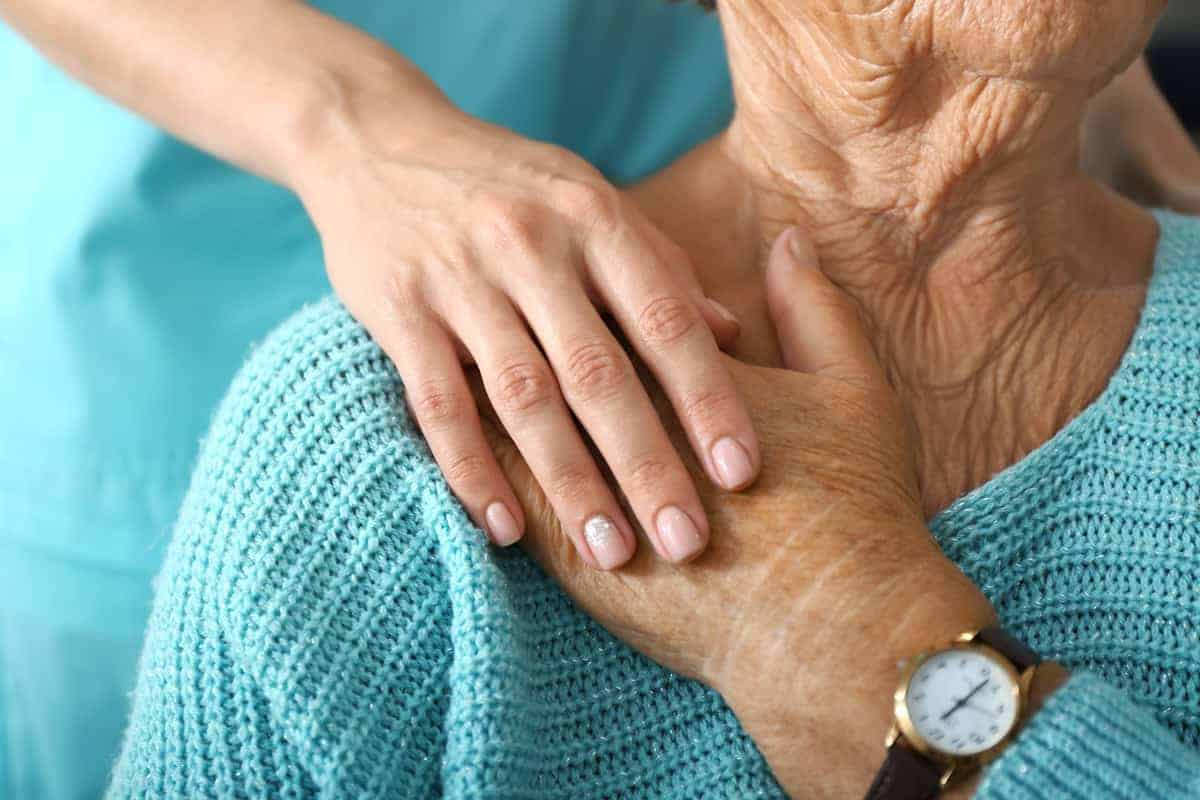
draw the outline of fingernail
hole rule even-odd
[[[813,268],[817,266],[818,262],[814,246],[808,236],[804,235],[798,228],[792,227],[784,234],[787,238],[787,244],[788,250],[799,266]]]
[[[661,546],[666,551],[664,555],[672,562],[681,563],[695,556],[703,549],[704,541],[697,527],[689,515],[676,506],[669,506],[660,510],[656,518],[656,526]]]
[[[717,314],[723,320],[728,323],[740,327],[740,322],[736,316],[725,306],[712,298],[707,298],[709,305]]]
[[[498,501],[488,505],[485,514],[487,528],[493,540],[498,546],[508,547],[521,538],[521,531],[515,518],[506,505]]]
[[[584,526],[584,537],[600,567],[606,570],[614,569],[627,561],[630,554],[624,538],[612,520],[603,515],[595,515],[587,520]]]
[[[718,441],[712,448],[712,456],[719,481],[724,488],[731,490],[737,489],[749,484],[753,479],[753,465],[746,450],[736,441],[730,437],[725,437]]]

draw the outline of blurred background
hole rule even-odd
[[[1150,65],[1158,82],[1190,129],[1195,133],[1200,133],[1200,65],[1197,61],[1197,54],[1200,50],[1200,3],[1195,0],[1171,0],[1165,20],[1159,30],[1149,54]]]

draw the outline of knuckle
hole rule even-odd
[[[643,339],[651,344],[662,345],[669,344],[679,340],[693,330],[699,319],[698,314],[692,304],[681,298],[672,296],[665,296],[656,299],[647,304],[639,315],[637,325],[638,332]]]
[[[575,463],[566,463],[554,467],[543,484],[549,496],[556,499],[560,503],[570,504],[580,502],[591,494],[590,487],[589,472],[582,465]]]
[[[566,218],[580,226],[592,230],[603,230],[611,228],[617,217],[618,200],[615,191],[605,185],[570,179],[561,179],[556,182],[553,194],[555,205]]]
[[[634,464],[630,472],[630,480],[640,489],[658,486],[664,483],[671,471],[669,464],[662,459],[654,456],[649,456],[641,459]]]
[[[465,410],[465,398],[442,380],[428,380],[418,385],[411,395],[411,403],[418,419],[422,426],[437,429],[456,422],[462,417]]]
[[[728,417],[733,405],[733,398],[730,394],[720,390],[706,389],[697,392],[685,399],[682,405],[684,419],[693,425],[705,429],[714,429],[720,422]]]
[[[566,366],[567,384],[575,395],[583,401],[598,399],[610,395],[623,386],[629,375],[629,369],[623,352],[616,347],[615,343],[592,341],[574,347],[567,355]]]
[[[451,486],[459,487],[476,483],[488,473],[488,465],[485,459],[477,453],[468,452],[456,454],[447,458],[442,466],[443,475]]]
[[[546,406],[552,399],[554,394],[552,382],[548,370],[530,361],[523,360],[511,363],[503,367],[497,374],[497,395],[495,399],[497,410],[503,413],[524,413]]]
[[[523,252],[535,251],[543,239],[542,224],[542,215],[536,205],[525,200],[510,198],[492,199],[483,201],[480,218],[484,220],[491,235],[491,243],[501,250]]]
[[[396,271],[387,273],[378,296],[378,305],[385,321],[401,323],[414,317],[423,307],[418,281],[408,271]]]

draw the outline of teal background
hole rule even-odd
[[[0,797],[25,799],[95,797],[105,784],[125,718],[155,574],[211,412],[252,344],[298,307],[328,292],[317,236],[291,193],[211,159],[97,96],[45,61],[12,31],[0,25],[0,449]],[[651,172],[723,126],[732,104],[716,20],[691,8],[641,0],[443,0],[436,3],[354,1],[317,4],[388,42],[420,64],[464,109],[533,137],[570,146],[619,182]]]

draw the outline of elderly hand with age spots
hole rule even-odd
[[[852,301],[821,273],[811,243],[794,228],[776,241],[767,275],[769,304],[788,370],[751,367],[730,359],[728,365],[749,405],[764,448],[764,472],[757,486],[741,495],[708,490],[704,496],[715,534],[708,550],[695,562],[679,567],[656,558],[644,547],[626,568],[609,574],[589,569],[558,530],[555,515],[511,443],[496,441],[501,461],[523,501],[531,529],[524,545],[585,610],[625,641],[671,669],[709,684],[722,694],[771,765],[782,786],[794,796],[850,797],[865,790],[882,757],[898,660],[995,621],[988,601],[938,549],[924,526],[910,426],[881,369]]]

